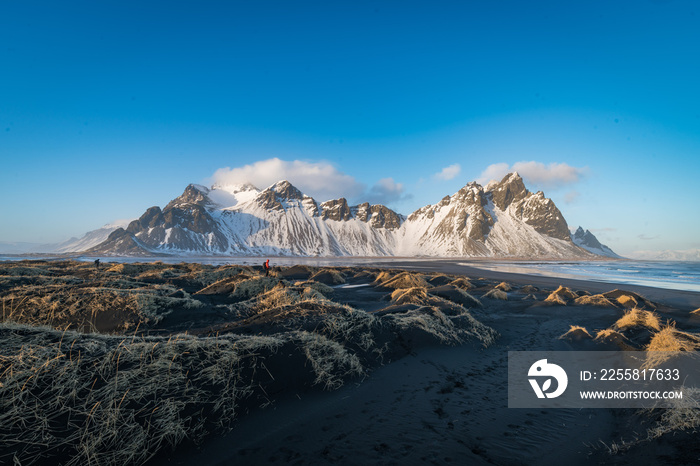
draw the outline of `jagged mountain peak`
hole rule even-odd
[[[570,236],[573,242],[580,247],[594,254],[615,258],[621,258],[618,254],[614,253],[610,248],[600,242],[589,230],[584,230],[580,225],[575,232]]]
[[[504,211],[510,204],[522,200],[531,193],[526,188],[522,177],[516,172],[508,174],[499,182],[489,185],[490,191],[494,204]]]
[[[210,189],[197,185],[189,185],[183,194],[163,208],[153,207],[123,230],[91,251],[95,253],[114,254],[121,250],[130,255],[139,248],[154,253],[176,253],[258,255],[452,256],[510,257],[527,258],[591,258],[598,252],[579,245],[575,234],[571,234],[561,212],[542,192],[530,193],[518,173],[511,173],[498,182],[490,183],[486,189],[476,182],[469,183],[452,195],[415,211],[407,218],[384,206],[365,203],[351,206],[345,197],[320,203],[305,195],[287,180],[281,180],[261,191],[251,185],[215,185]]]
[[[302,200],[305,196],[301,191],[294,186],[287,180],[281,180],[266,189],[265,191],[272,191],[276,193],[279,198],[286,200]]]
[[[189,184],[184,191],[182,195],[172,200],[163,210],[169,210],[173,208],[182,207],[188,205],[197,205],[204,206],[211,205],[212,201],[208,196],[210,192],[209,188],[196,184]]]

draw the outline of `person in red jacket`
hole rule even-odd
[[[269,263],[269,259],[268,259],[264,262],[263,267],[265,272],[265,276],[269,276],[270,267]]]

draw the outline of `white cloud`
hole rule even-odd
[[[438,173],[434,174],[434,178],[442,180],[450,180],[455,178],[461,171],[461,167],[459,163],[455,163],[444,168]]]
[[[368,201],[373,204],[386,204],[410,198],[412,196],[404,194],[405,190],[403,183],[397,183],[391,178],[382,178],[367,192]]]
[[[232,168],[222,168],[216,171],[212,178],[212,183],[221,185],[250,183],[260,189],[264,189],[280,180],[287,180],[304,193],[321,202],[330,199],[336,199],[340,197],[353,198],[360,196],[367,187],[351,176],[338,171],[333,165],[327,162],[311,162],[299,160],[287,161],[276,158],[271,158],[240,167]]]
[[[532,161],[521,161],[510,166],[506,163],[501,163],[489,165],[480,176],[477,181],[482,184],[484,184],[492,180],[500,181],[506,174],[513,172],[518,172],[522,177],[527,185],[532,185],[544,188],[557,188],[574,184],[580,181],[588,172],[588,167],[574,167],[564,163],[551,163],[547,165],[540,162]]]
[[[499,163],[495,164],[492,164],[487,167],[476,180],[479,184],[484,185],[490,181],[494,180],[499,181],[507,174],[512,171],[507,163]]]

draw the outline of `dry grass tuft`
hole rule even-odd
[[[700,426],[700,388],[694,387],[681,387],[683,397],[665,401],[671,404],[671,408],[665,408],[660,410],[661,413],[657,423],[654,427],[647,430],[649,439],[656,439],[670,433],[674,433],[680,431],[689,431],[696,432]]]
[[[190,337],[160,338],[108,337],[30,328],[25,326],[1,325],[2,345],[0,349],[0,443],[4,447],[0,453],[0,462],[20,464],[39,462],[70,465],[92,464],[97,465],[143,464],[163,447],[177,445],[186,438],[198,444],[212,430],[227,428],[237,414],[240,401],[253,393],[253,387],[241,377],[241,367],[260,365],[259,353],[273,354],[283,341],[270,337],[251,337],[198,339]]]
[[[327,297],[332,295],[334,292],[333,288],[325,284],[313,281],[305,281],[301,282],[297,282],[293,285],[297,287],[310,288],[318,292]]]
[[[600,294],[594,295],[584,295],[579,297],[574,300],[574,305],[585,305],[603,307],[616,307],[613,303],[609,301],[606,297]]]
[[[621,350],[626,351],[635,351],[636,349],[626,337],[621,333],[613,329],[609,328],[597,332],[595,339],[596,342],[613,344]]]
[[[463,290],[469,290],[474,288],[474,285],[467,278],[463,277],[460,277],[450,282],[449,284],[457,287]]]
[[[299,340],[302,348],[316,375],[314,384],[321,385],[326,389],[336,389],[342,386],[346,378],[364,375],[365,371],[357,355],[348,352],[344,346],[339,343],[319,334],[308,332],[299,332],[296,336]]]
[[[241,281],[236,286],[232,296],[234,299],[245,300],[253,298],[269,291],[279,284],[280,280],[274,277],[266,277],[260,276]]]
[[[373,284],[378,285],[382,284],[382,283],[391,279],[395,276],[391,273],[386,271],[382,271],[377,274]]]
[[[433,286],[440,286],[450,284],[453,280],[453,279],[443,274],[438,273],[436,274],[432,274],[425,277],[429,284]]]
[[[574,325],[570,325],[570,329],[565,333],[558,338],[561,339],[567,339],[577,341],[585,339],[591,339],[593,338],[586,328],[581,326]]]
[[[549,295],[545,300],[545,302],[554,304],[563,305],[567,305],[569,300],[575,300],[579,296],[567,287],[559,286],[556,290]]]
[[[428,299],[428,295],[426,289],[421,287],[412,287],[414,288],[396,289],[391,295],[391,299],[394,303],[399,304],[415,303],[416,304],[424,304]]]
[[[410,272],[402,272],[392,278],[385,281],[379,285],[383,287],[396,289],[411,288],[417,287],[426,289],[431,286],[425,279],[422,274]]]
[[[665,326],[652,336],[651,340],[645,348],[647,352],[647,358],[642,368],[652,368],[657,367],[673,357],[679,352],[696,351],[700,346],[700,336],[696,334],[681,331],[676,329],[674,322]]]
[[[630,328],[641,327],[658,331],[661,330],[661,323],[658,315],[652,312],[634,308],[625,312],[624,315],[613,324],[613,328],[617,330],[623,331]]]
[[[345,283],[346,281],[344,277],[341,273],[336,270],[332,269],[321,269],[312,275],[310,280],[322,283],[328,285],[337,285]]]
[[[155,285],[148,287],[139,287],[143,283],[96,282],[79,286],[61,284],[51,285],[40,284],[18,288],[0,298],[2,305],[2,321],[39,325],[46,325],[57,328],[78,330],[88,332],[110,332],[127,331],[139,325],[156,325],[175,309],[196,310],[203,306],[201,302],[193,299],[186,293],[170,285]]]
[[[626,308],[635,308],[638,304],[637,300],[633,297],[628,295],[620,295],[616,300],[619,304]]]
[[[610,300],[616,302],[622,306],[628,308],[635,308],[652,311],[656,310],[656,305],[644,297],[636,293],[618,289],[616,289],[602,294]]]
[[[495,286],[496,289],[504,291],[504,292],[508,292],[512,290],[512,286],[509,284],[505,282],[502,282]]]
[[[482,296],[482,298],[488,298],[500,300],[507,300],[508,298],[507,293],[501,290],[497,289],[494,288]]]

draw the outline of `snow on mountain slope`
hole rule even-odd
[[[249,201],[259,194],[260,191],[255,187],[249,184],[237,185],[232,184],[228,185],[215,184],[208,192],[208,197],[216,204],[223,208],[228,208],[233,207],[240,203]]]
[[[98,229],[94,230],[88,232],[80,238],[73,238],[57,245],[52,250],[52,252],[60,253],[79,252],[83,252],[100,244],[106,240],[112,232],[120,228],[125,228],[132,220],[117,220]]]
[[[574,243],[580,247],[594,254],[607,257],[616,258],[620,258],[622,257],[615,253],[608,247],[600,243],[597,239],[589,230],[584,230],[580,225],[575,232],[571,234],[571,238]]]
[[[457,256],[543,258],[593,258],[594,254],[574,244],[562,214],[542,192],[530,193],[516,172],[484,188],[476,183],[470,183],[454,194],[414,212],[407,218],[381,205],[362,204],[350,206],[344,198],[319,203],[286,181],[281,181],[261,191],[252,186],[215,186],[211,189],[197,185],[190,185],[164,208],[152,207],[125,229],[114,231],[105,242],[89,250],[96,254],[133,253],[140,248],[153,253],[233,255],[376,256]]]
[[[426,206],[410,215],[404,225],[404,234],[398,255],[508,257],[587,258],[593,257],[571,242],[565,220],[552,201],[539,192],[534,194],[527,191],[519,175],[515,173],[507,176],[499,183],[489,183],[486,190],[477,183],[470,183],[452,196],[446,196],[438,204]]]

